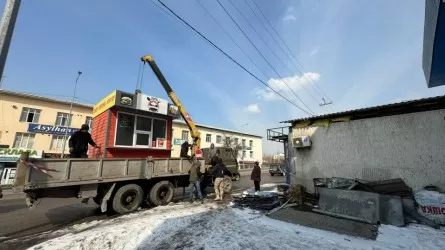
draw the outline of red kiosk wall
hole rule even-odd
[[[90,146],[89,149],[89,158],[102,158],[103,156],[103,150],[105,150],[105,141],[107,129],[108,111],[108,110],[93,118],[92,126],[92,130],[91,134],[92,138],[97,145],[101,146],[100,150]]]
[[[115,138],[117,118],[117,109],[111,109],[110,116],[110,120],[109,127],[107,128],[108,111],[103,113],[97,117],[97,127],[101,127],[96,129],[96,117],[93,121],[93,127],[92,136],[96,143],[101,145],[100,151],[106,150],[106,158],[145,158],[149,156],[156,158],[168,158],[171,156],[171,152],[172,124],[172,117],[167,117],[167,137],[166,139],[167,149],[154,149],[146,148],[124,147],[115,147]],[[109,135],[107,148],[105,150],[105,142],[107,130],[109,129]],[[91,154],[91,158],[99,158],[103,156],[94,157]],[[96,149],[90,148],[91,152],[92,152]],[[102,142],[104,143],[99,143],[98,141]]]

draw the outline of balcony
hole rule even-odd
[[[278,127],[280,128],[275,128],[267,129],[267,140],[278,142],[286,142],[288,141],[288,137],[289,127]]]

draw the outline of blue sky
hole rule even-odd
[[[117,1],[96,0],[60,1],[39,0],[35,1],[23,0],[5,70],[4,88],[66,98],[71,95],[77,70],[83,71],[77,96],[81,99],[96,102],[114,89],[133,92],[136,87],[140,56],[148,53],[152,55],[177,94],[197,123],[239,130],[265,136],[267,128],[281,126],[280,121],[306,116],[306,114],[270,93],[258,82],[188,29],[158,8],[149,0]],[[358,108],[444,94],[444,87],[427,89],[421,65],[424,15],[424,1],[416,1],[358,0],[305,0],[255,1],[272,23],[304,68],[298,67],[298,63],[291,63],[251,11],[245,0],[232,1],[252,24],[273,52],[264,43],[227,0],[220,0],[258,48],[274,67],[280,76],[273,71],[223,11],[216,1],[200,0],[243,49],[244,54],[209,16],[196,0],[164,0],[164,2],[261,79],[280,91],[298,105],[304,107],[283,83],[287,83],[312,111],[317,114]],[[148,66],[145,70],[142,91],[147,94],[168,98]],[[265,153],[282,151],[281,145],[264,141]],[[319,89],[335,103],[323,109],[319,105],[322,96]],[[244,53],[248,54],[261,70],[251,63]]]

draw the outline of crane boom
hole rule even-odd
[[[151,68],[163,87],[167,94],[175,105],[177,106],[191,133],[193,140],[192,154],[197,154],[197,150],[200,150],[201,142],[201,137],[200,133],[197,129],[195,122],[191,118],[182,104],[167,81],[157,65],[154,60],[152,56],[146,55],[141,58],[141,62],[148,63]]]

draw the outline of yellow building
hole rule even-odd
[[[203,148],[210,147],[211,143],[218,147],[229,146],[238,150],[238,160],[241,169],[246,168],[251,168],[253,162],[258,160],[261,164],[263,155],[262,148],[262,137],[260,136],[244,133],[237,131],[230,130],[197,124],[197,127],[201,134],[201,147]],[[179,157],[181,144],[186,140],[193,142],[187,126],[183,120],[174,120],[173,123],[172,150],[171,157]]]
[[[31,157],[60,157],[63,145],[66,127],[68,126],[68,134],[74,130],[79,128],[83,123],[91,124],[92,105],[74,103],[72,110],[72,119],[71,124],[68,124],[69,120],[70,101],[60,100],[23,93],[4,90],[0,90],[0,171],[3,185],[9,178],[13,178],[15,169],[8,169],[17,159],[20,150],[32,150]],[[65,155],[68,151],[68,147],[65,147]],[[1,168],[5,168],[4,172]]]

